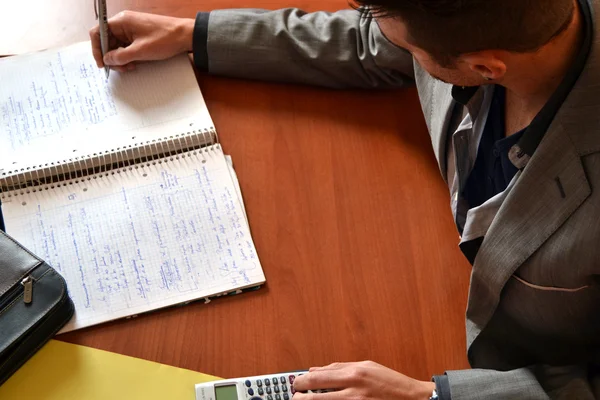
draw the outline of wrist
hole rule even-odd
[[[193,36],[195,21],[194,19],[185,18],[181,18],[178,25],[178,34],[179,38],[180,48],[182,52],[193,52]]]
[[[411,398],[415,400],[429,400],[433,393],[436,388],[435,382],[425,381],[417,381]]]

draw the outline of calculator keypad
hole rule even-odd
[[[302,375],[302,373],[297,375],[289,374],[286,376],[277,376],[252,380],[246,380],[244,383],[247,388],[247,392],[251,399],[252,400],[260,399],[265,400],[292,400],[292,397],[295,392],[294,384],[296,377]],[[315,391],[307,391],[310,393],[324,393],[328,390],[317,390]]]

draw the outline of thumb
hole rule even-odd
[[[106,65],[113,66],[122,66],[131,62],[139,60],[139,47],[134,43],[126,47],[120,47],[105,54],[103,60]]]

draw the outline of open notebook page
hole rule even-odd
[[[48,262],[64,276],[76,307],[75,317],[62,331],[68,331],[159,308],[261,284],[265,279],[249,230],[237,186],[225,156],[218,145],[206,153],[188,153],[186,157],[137,169],[123,169],[121,173],[49,190],[12,197],[2,204],[7,232]]]
[[[103,69],[97,69],[89,42],[81,42],[67,47],[19,56],[0,59],[0,170],[9,171],[62,160],[164,137],[212,128],[213,124],[199,88],[188,55],[183,55],[163,61],[138,64],[137,70],[125,73],[111,72],[108,81]]]

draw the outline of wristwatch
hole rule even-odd
[[[431,400],[439,400],[438,393],[437,395],[437,391],[438,390],[434,389],[430,398],[428,399]]]

